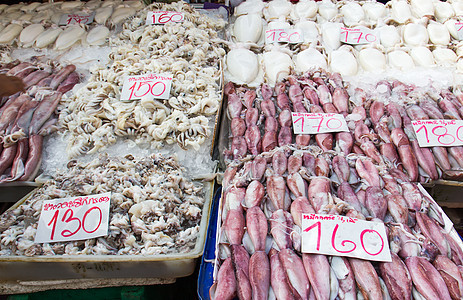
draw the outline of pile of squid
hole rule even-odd
[[[348,125],[353,133],[354,141],[352,152],[365,154],[378,163],[384,163],[405,170],[411,181],[426,182],[440,178],[458,180],[462,179],[461,171],[463,167],[463,146],[441,147],[420,147],[414,130],[410,121],[436,119],[463,120],[463,98],[461,94],[456,94],[448,89],[420,88],[397,81],[390,81],[384,80],[377,83],[376,87],[371,88],[373,96],[366,89],[356,88],[351,99],[360,105],[353,108],[351,114],[346,117],[349,121]]]
[[[323,70],[318,70],[299,76],[290,76],[286,79],[278,82],[274,89],[265,83],[258,90],[242,86],[238,86],[229,81],[223,90],[227,97],[227,116],[231,121],[230,128],[231,132],[230,149],[225,151],[225,158],[229,160],[242,158],[248,155],[254,155],[272,150],[276,147],[291,144],[302,146],[307,146],[315,143],[324,151],[336,149],[345,154],[349,154],[352,150],[354,140],[352,134],[347,132],[316,134],[313,140],[309,134],[294,135],[292,127],[292,119],[291,112],[332,113],[338,113],[346,115],[349,111],[349,95],[339,73],[329,73]]]
[[[411,181],[428,182],[442,178],[454,180],[462,180],[463,158],[463,146],[420,148],[411,124],[411,120],[450,119],[459,120],[463,119],[463,95],[457,91],[453,92],[449,89],[421,88],[398,81],[382,80],[374,86],[351,88],[343,81],[339,73],[329,73],[322,70],[317,70],[298,76],[292,75],[277,83],[274,89],[264,83],[259,89],[255,89],[228,83],[224,91],[227,97],[227,114],[230,121],[230,149],[224,151],[225,157],[228,161],[270,151],[276,147],[291,144],[302,146],[317,145],[324,151],[334,150],[345,154],[354,153],[366,155],[378,163],[403,170]],[[330,113],[344,114],[350,132],[327,133],[315,134],[313,139],[309,134],[293,135],[291,112]]]
[[[40,49],[53,46],[54,50],[65,50],[80,43],[84,45],[97,46],[105,44],[110,34],[110,28],[113,28],[128,18],[136,14],[137,10],[143,7],[142,2],[136,1],[104,1],[94,0],[88,2],[78,1],[39,3],[41,2],[35,2],[28,4],[0,5],[1,16],[0,27],[0,44],[15,44],[19,47],[27,48],[32,47]],[[79,14],[88,15],[94,13],[94,20],[90,26],[68,25],[58,26],[61,17],[66,14]]]
[[[194,249],[200,229],[200,223],[204,201],[203,187],[189,179],[175,157],[156,154],[138,160],[131,155],[123,157],[110,157],[105,153],[87,163],[69,162],[66,169],[58,170],[55,175],[17,207],[9,210],[0,216],[0,256],[103,255],[159,255],[171,253],[186,253]],[[111,192],[108,235],[101,237],[78,241],[47,243],[34,243],[35,236],[42,207],[47,200],[97,194]]]
[[[461,299],[463,295],[463,253],[459,242],[445,230],[441,210],[432,198],[404,173],[396,168],[385,168],[366,156],[355,154],[345,155],[331,151],[325,152],[316,146],[286,145],[258,155],[236,160],[228,166],[224,174],[220,215],[221,228],[219,237],[217,273],[211,291],[212,299],[232,299],[236,296],[240,299],[399,299]],[[302,213],[311,213],[343,215],[376,222],[384,222],[388,233],[392,262],[375,262],[354,258],[301,253],[301,225]]]
[[[56,130],[57,117],[55,110],[64,93],[72,89],[80,80],[79,74],[75,71],[76,67],[72,64],[63,66],[56,65],[51,61],[45,60],[41,57],[33,57],[30,62],[23,62],[15,61],[0,66],[0,72],[10,76],[15,76],[22,79],[25,86],[25,91],[1,99],[0,114],[0,148],[1,152],[0,159],[0,183],[15,181],[26,181],[33,180],[40,167],[42,152],[43,137]]]
[[[221,88],[220,83],[221,73],[220,62],[225,54],[218,35],[225,25],[225,20],[211,18],[200,13],[182,1],[171,4],[153,4],[140,12],[129,22],[124,23],[122,31],[117,38],[111,40],[112,51],[109,55],[111,62],[106,66],[97,66],[91,69],[90,81],[64,103],[60,116],[60,122],[69,132],[68,156],[74,157],[87,153],[94,153],[116,142],[118,137],[132,138],[136,143],[150,145],[154,148],[161,148],[168,144],[176,144],[185,149],[198,149],[211,134],[211,124],[218,110],[221,99]],[[173,77],[170,95],[166,100],[145,98],[129,101],[120,101],[120,94],[126,76],[148,74],[146,73],[169,74]],[[144,25],[147,12],[156,10],[184,12],[185,20],[181,23],[167,23],[163,25]]]
[[[288,72],[292,68],[304,72],[314,67],[320,67],[346,75],[352,76],[362,72],[382,72],[386,70],[409,70],[415,67],[432,67],[441,66],[455,68],[459,71],[463,71],[462,49],[458,30],[461,25],[456,25],[463,14],[463,6],[460,1],[408,0],[391,0],[387,5],[374,1],[337,1],[325,0],[321,1],[303,0],[294,4],[287,0],[278,0],[267,2],[260,0],[243,1],[234,11],[234,22],[231,26],[229,40],[235,43],[230,49],[227,59],[227,71],[228,79],[240,84],[256,86],[265,80],[271,84],[276,82],[274,77]],[[302,41],[294,44],[281,42],[272,47],[266,43],[266,31],[275,29],[296,29],[302,32]],[[371,31],[375,38],[369,37],[369,44],[351,45],[345,43],[346,32],[343,27],[351,28],[356,27]],[[358,34],[350,34],[360,38]],[[369,32],[365,31],[364,36]]]

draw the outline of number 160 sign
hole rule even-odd
[[[184,20],[184,13],[180,12],[166,11],[157,11],[155,12],[148,12],[146,21],[145,25],[160,25],[173,22],[175,23],[178,22],[183,22]]]
[[[302,214],[302,252],[328,255],[353,257],[376,261],[385,261],[390,262],[391,258],[384,223],[359,220],[359,219],[344,216],[334,215]]]

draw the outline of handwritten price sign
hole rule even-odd
[[[102,194],[50,200],[44,201],[35,238],[35,243],[40,243],[66,241],[83,240],[107,235],[108,230],[110,199],[110,193],[104,193]]]
[[[170,95],[170,91],[172,82],[172,77],[168,76],[152,74],[148,74],[144,75],[130,76],[125,79],[122,91],[120,101],[130,101],[136,99],[140,99],[143,97],[148,97],[152,99],[168,99]]]
[[[62,15],[60,19],[58,24],[61,25],[80,24],[90,24],[93,22],[95,13],[91,13],[93,14],[66,14]]]
[[[457,21],[455,23],[455,27],[457,31],[458,37],[459,40],[463,40],[463,22]]]
[[[269,43],[275,43],[279,42],[284,43],[290,43],[294,44],[303,42],[303,36],[301,31],[297,29],[272,29],[270,30],[266,30],[266,42]]]
[[[426,147],[441,146],[446,147],[463,145],[463,120],[421,120],[417,121],[412,121],[412,124],[419,143],[420,147]]]
[[[321,133],[334,132],[349,131],[344,117],[343,115],[339,114],[305,113],[296,113],[292,113],[293,130],[295,134],[316,134]]]
[[[350,28],[342,27],[341,29],[340,40],[341,42],[353,45],[363,44],[367,44],[372,43],[377,41],[377,37],[372,33],[372,31],[367,28]]]
[[[359,258],[376,261],[386,261],[390,263],[391,259],[385,227],[383,223],[359,220],[359,219],[336,215],[302,214],[302,252],[340,256],[346,256]]]
[[[164,11],[158,11],[156,12],[148,12],[146,21],[146,25],[162,25],[171,22],[183,22],[184,20],[184,13],[180,12]]]

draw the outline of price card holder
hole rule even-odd
[[[463,40],[463,22],[457,21],[455,23],[455,27],[457,31],[458,37],[459,40]]]
[[[121,94],[120,101],[131,101],[136,99],[140,99],[143,97],[147,97],[153,99],[167,99],[170,97],[170,93],[172,81],[172,77],[167,75],[148,74],[144,75],[130,76],[125,79]]]
[[[269,43],[279,43],[277,42],[295,44],[304,42],[303,41],[303,32],[298,29],[273,29],[269,30],[266,30],[266,42]]]
[[[292,112],[293,132],[296,134],[316,134],[321,133],[349,131],[347,124],[343,115],[339,114],[333,114],[311,113],[296,113]]]
[[[80,14],[66,14],[62,15],[59,21],[58,25],[83,24],[90,24],[92,23],[94,19],[95,13],[88,14],[84,14],[78,13]]]
[[[365,221],[344,216],[334,215],[302,214],[302,252],[329,255],[354,257],[368,260],[391,262],[390,252],[386,233],[384,223],[378,222]]]
[[[180,12],[166,11],[158,11],[156,12],[148,12],[146,21],[146,25],[161,25],[172,22],[183,22],[184,20],[184,13]]]
[[[366,44],[373,43],[377,41],[377,37],[376,36],[370,29],[361,27],[353,28],[351,28],[341,27],[340,41],[344,43],[353,45]]]
[[[111,193],[104,193],[102,194],[50,200],[44,200],[34,243],[40,243],[66,241],[84,240],[107,235],[108,231],[110,200]]]
[[[463,145],[463,120],[419,120],[415,121],[411,121],[420,147],[429,147],[440,146],[445,147],[458,146]]]

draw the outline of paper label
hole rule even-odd
[[[184,13],[180,12],[166,11],[158,11],[154,12],[148,12],[146,21],[146,25],[160,25],[165,24],[171,22],[183,22],[184,20]]]
[[[43,202],[37,230],[34,243],[40,243],[66,241],[84,240],[107,235],[108,231],[110,200],[111,192],[95,195],[83,196],[59,199],[47,200]]]
[[[121,94],[120,101],[130,101],[136,99],[140,99],[143,97],[147,97],[151,99],[167,99],[170,97],[170,93],[172,81],[172,77],[167,75],[146,74],[142,75],[130,76],[125,79]]]
[[[415,121],[411,121],[420,147],[426,147],[441,146],[446,147],[463,145],[463,120],[419,120]]]
[[[391,259],[387,235],[386,234],[384,223],[376,222],[366,221],[344,216],[336,215],[302,214],[302,252],[329,255],[354,257],[374,261],[384,261],[388,262],[392,261]]]
[[[275,43],[279,42],[284,43],[290,43],[294,44],[303,42],[303,36],[302,32],[298,29],[272,29],[270,30],[266,30],[266,42],[269,43]]]
[[[344,43],[351,44],[351,45],[366,44],[372,43],[377,41],[377,37],[376,36],[370,29],[361,27],[359,28],[351,28],[341,27],[340,41]]]
[[[95,13],[90,13],[92,14],[66,14],[62,15],[59,21],[58,25],[82,24],[90,24],[92,23],[94,19]]]
[[[457,21],[455,23],[455,27],[457,31],[458,37],[459,40],[463,40],[463,22]]]
[[[296,134],[316,134],[320,133],[349,131],[347,124],[343,115],[339,114],[327,113],[298,113],[292,112],[293,132]]]
[[[437,205],[433,206],[438,210],[441,215],[444,222],[444,228],[447,233],[450,233],[454,225],[450,218],[449,218],[440,206],[435,201],[433,202]],[[417,184],[418,188],[423,195],[429,198],[434,200],[424,187],[419,183]]]

